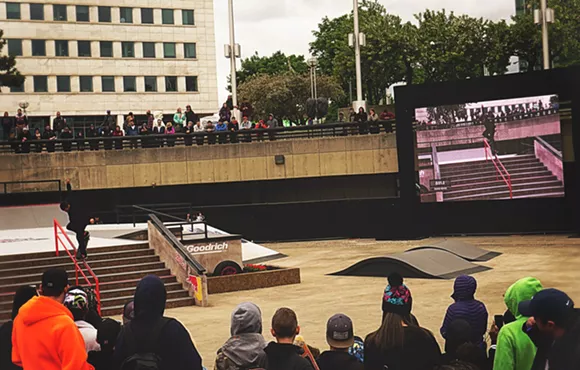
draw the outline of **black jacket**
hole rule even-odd
[[[189,122],[191,122],[194,124],[196,124],[199,120],[198,116],[195,112],[191,110],[192,111],[186,111],[185,113],[187,121],[186,124]]]
[[[346,352],[334,351],[326,351],[321,354],[317,360],[317,363],[320,369],[321,370],[364,370],[364,365],[360,362],[353,356]]]
[[[160,370],[202,370],[202,360],[193,343],[188,332],[182,324],[176,320],[171,320],[164,325],[159,337],[154,339],[157,344],[155,353],[162,359]],[[136,338],[152,339],[149,336],[157,322],[163,317],[167,294],[163,282],[156,276],[148,275],[139,282],[134,297],[135,317],[129,324]],[[119,369],[124,360],[135,353],[130,353],[122,331],[117,341],[113,361],[115,367],[112,369]]]
[[[542,340],[541,336],[534,338],[532,335],[531,338],[538,347],[532,370],[542,370],[546,369],[546,361],[548,361],[550,370],[575,370],[580,369],[580,309],[575,309],[575,317],[569,327],[565,332],[564,336],[551,343]]]
[[[53,130],[54,130],[59,132],[63,130],[66,125],[65,121],[63,117],[57,117],[53,119]]]
[[[275,342],[270,342],[264,350],[266,352],[268,360],[267,370],[313,370],[313,369],[309,361],[301,356],[302,350],[300,347],[290,344],[279,344]]]
[[[80,204],[80,200],[72,191],[72,187],[70,183],[67,186],[67,192],[65,196],[65,200],[70,204],[70,208],[68,212],[69,222],[66,228],[69,230],[77,232],[84,231],[89,222],[90,217],[88,212],[84,206]]]
[[[384,351],[377,347],[374,342],[370,342],[368,335],[365,341],[364,352],[364,370],[382,370],[388,367],[389,370],[423,370],[432,369],[441,363],[441,354],[440,349],[433,335],[428,331],[422,328],[413,326],[404,327],[404,339],[402,348],[394,348]]]

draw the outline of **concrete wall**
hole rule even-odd
[[[258,143],[165,148],[131,149],[89,152],[10,154],[0,156],[0,181],[10,181],[60,179],[70,178],[75,189],[129,188],[168,185],[209,183],[351,175],[390,173],[398,173],[398,163],[395,134],[382,134],[357,137],[346,137],[294,140]],[[285,155],[285,165],[275,165],[274,155]],[[18,187],[11,187],[8,192],[23,190]],[[42,190],[40,185],[34,185],[35,190]]]
[[[201,280],[201,290],[194,288],[191,282],[191,278],[197,276],[197,272],[187,265],[184,259],[174,248],[171,244],[157,228],[150,222],[148,222],[148,235],[150,247],[154,249],[156,253],[169,269],[176,278],[178,282],[182,284],[183,288],[189,292],[190,296],[194,298],[196,305],[204,306],[208,305],[207,297],[208,293],[207,284],[207,277],[204,275],[199,277]]]
[[[563,163],[562,159],[553,153],[549,150],[537,140],[534,140],[534,147],[535,155],[553,174],[553,175],[557,177],[559,181],[564,182],[564,176]]]

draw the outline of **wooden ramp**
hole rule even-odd
[[[386,277],[392,273],[396,272],[407,278],[444,279],[452,279],[460,275],[466,275],[488,270],[491,268],[474,264],[459,257],[449,252],[437,249],[420,249],[422,250],[407,251],[403,253],[366,259],[355,264],[341,271],[329,275]]]
[[[417,247],[409,249],[408,251],[412,251],[429,249],[442,250],[451,253],[468,261],[472,261],[483,262],[488,261],[502,254],[500,253],[491,251],[476,247],[473,245],[457,240],[446,240],[430,245]]]

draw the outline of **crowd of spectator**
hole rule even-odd
[[[429,119],[415,123],[418,130],[430,129],[437,129],[475,125],[484,125],[487,123],[498,123],[519,120],[536,117],[546,114],[553,114],[558,112],[560,103],[552,102],[545,104],[540,100],[537,102],[523,106],[523,104],[510,106],[510,105],[494,107],[484,107],[473,109],[469,115],[466,108],[457,109],[444,109],[450,107],[434,108],[429,108]]]
[[[170,120],[166,121],[148,111],[139,120],[132,111],[126,115],[122,125],[118,125],[116,117],[108,110],[100,125],[92,124],[85,130],[72,129],[59,111],[51,124],[46,124],[43,130],[36,128],[32,133],[26,116],[20,108],[13,118],[7,111],[2,118],[3,140],[11,143],[12,150],[17,153],[44,152],[53,152],[57,150],[57,139],[63,151],[79,150],[120,149],[125,148],[175,146],[178,139],[185,146],[209,144],[220,144],[271,140],[276,140],[276,131],[270,130],[283,126],[273,113],[265,119],[253,120],[242,111],[242,118],[239,122],[225,103],[219,111],[219,119],[215,120],[200,118],[188,105],[184,111],[179,107]],[[368,115],[362,107],[357,114],[351,107],[348,122],[357,123],[355,131],[344,128],[342,134],[346,135],[350,133],[365,134],[375,134],[380,132],[380,125],[384,126],[384,132],[392,132],[392,123],[382,122],[394,118],[394,114],[385,110],[380,116],[372,108]],[[344,114],[339,113],[338,123],[346,123]],[[310,119],[306,125],[313,125],[314,121]]]
[[[488,370],[570,370],[580,368],[580,312],[566,293],[555,289],[545,289],[537,279],[529,277],[518,280],[507,289],[504,299],[507,310],[504,315],[496,315],[488,332],[488,314],[484,303],[475,298],[477,283],[472,276],[459,276],[454,282],[453,303],[448,308],[440,330],[445,342],[443,354],[434,336],[429,330],[420,326],[419,321],[412,313],[412,294],[400,275],[393,273],[389,277],[382,299],[383,320],[378,329],[368,334],[364,340],[355,334],[353,322],[347,315],[339,313],[327,319],[326,338],[329,349],[323,352],[307,344],[301,336],[296,312],[288,308],[278,308],[271,320],[270,333],[276,339],[268,344],[263,335],[261,308],[249,302],[239,304],[231,314],[231,337],[218,349],[213,369],[220,370],[264,369],[281,370],[385,370]],[[81,287],[69,287],[66,270],[50,269],[43,274],[40,289],[28,286],[20,287],[14,297],[12,319],[0,327],[0,365],[2,369],[107,369],[141,369],[202,370],[202,360],[187,330],[179,321],[164,316],[167,293],[163,282],[156,276],[148,275],[138,283],[133,300],[125,305],[122,313],[123,323],[100,317],[94,309],[90,294]],[[489,349],[486,334],[492,340]]]

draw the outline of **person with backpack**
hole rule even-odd
[[[267,359],[264,350],[267,344],[262,334],[262,321],[261,312],[258,306],[250,302],[246,302],[238,305],[233,312],[231,318],[231,338],[226,341],[222,347],[218,350],[215,365],[215,370],[231,370],[254,369],[265,368]]]
[[[166,289],[161,279],[154,275],[146,275],[138,284],[134,296],[134,307],[135,317],[130,323],[124,326],[115,346],[115,352],[113,360],[114,369],[127,370],[202,370],[202,360],[190,337],[189,333],[183,325],[177,320],[163,316],[167,297]]]

